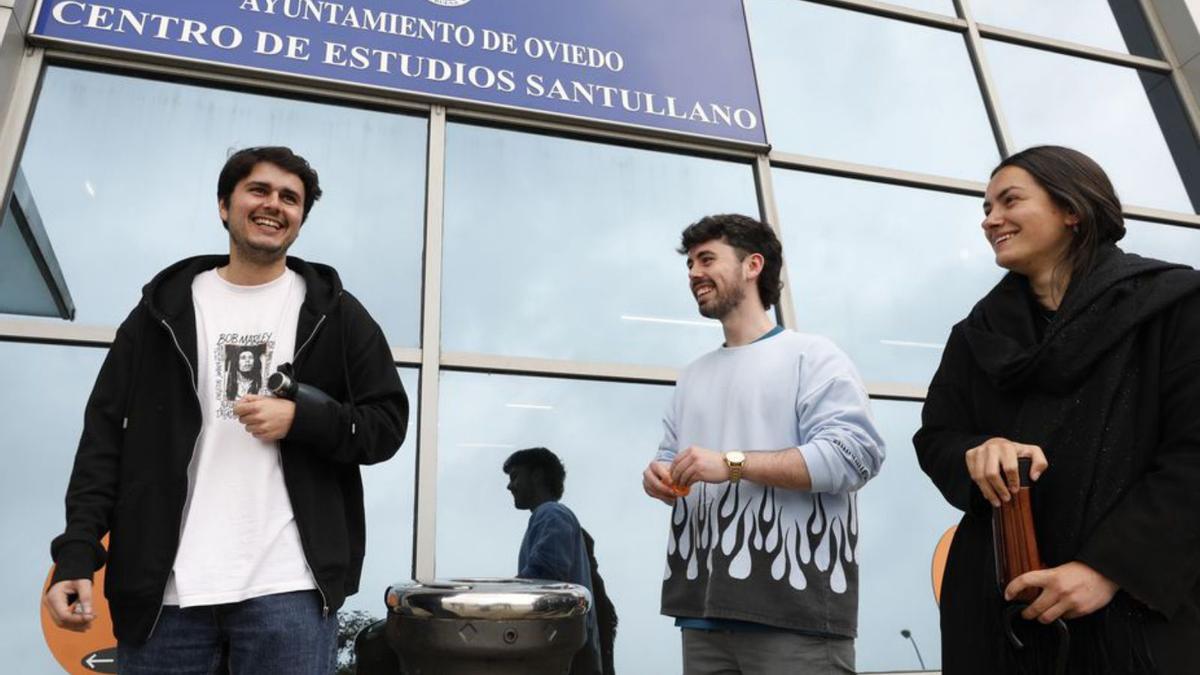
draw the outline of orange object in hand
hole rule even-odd
[[[676,485],[669,477],[666,481],[667,485],[676,496],[685,497],[690,494],[690,486],[686,485]]]

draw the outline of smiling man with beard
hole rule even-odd
[[[365,309],[342,286],[334,268],[285,256],[321,192],[315,170],[286,147],[259,147],[233,153],[217,178],[218,213],[229,234],[229,255],[187,258],[165,269],[144,287],[142,300],[121,325],[91,393],[66,500],[67,529],[51,543],[56,572],[43,601],[57,625],[81,632],[93,622],[91,574],[107,562],[106,586],[122,674],[231,672],[325,675],[334,671],[338,606],[357,590],[365,539],[360,465],[385,461],[396,452],[405,435],[408,404],[385,337]],[[264,395],[226,380],[243,376],[244,366],[260,374],[283,370],[299,385],[293,400]],[[107,553],[99,542],[107,532],[111,539]]]
[[[830,340],[777,327],[766,311],[780,300],[782,247],[771,228],[745,215],[707,216],[684,230],[679,252],[686,255],[691,289],[701,315],[721,321],[726,343],[690,364],[682,371],[664,419],[664,434],[657,455],[642,474],[645,493],[674,506],[661,610],[682,628],[684,675],[807,673],[853,673],[857,612],[857,510],[854,492],[879,472],[885,448],[871,417],[867,394],[851,361]]]

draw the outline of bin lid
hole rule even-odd
[[[488,620],[505,620],[565,618],[586,614],[592,603],[591,593],[583,586],[553,581],[505,578],[474,578],[402,583],[391,586],[385,595],[390,614],[408,617],[432,619],[437,618]]]

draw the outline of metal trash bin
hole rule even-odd
[[[463,579],[395,585],[388,589],[385,600],[389,609],[386,630],[387,641],[399,655],[403,672],[408,675],[566,675],[574,655],[586,642],[586,616],[592,601],[590,591],[579,585],[518,579]]]

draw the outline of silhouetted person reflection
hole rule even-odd
[[[583,530],[573,512],[560,502],[564,490],[565,468],[557,456],[546,448],[538,447],[516,451],[503,463],[503,470],[509,477],[508,490],[512,493],[515,508],[531,511],[531,516],[520,548],[517,577],[567,582],[587,587],[593,596],[593,607],[587,618],[588,640],[576,655],[570,671],[571,675],[612,675],[612,651],[617,621],[615,611],[605,592],[603,582],[599,576],[590,535]]]

